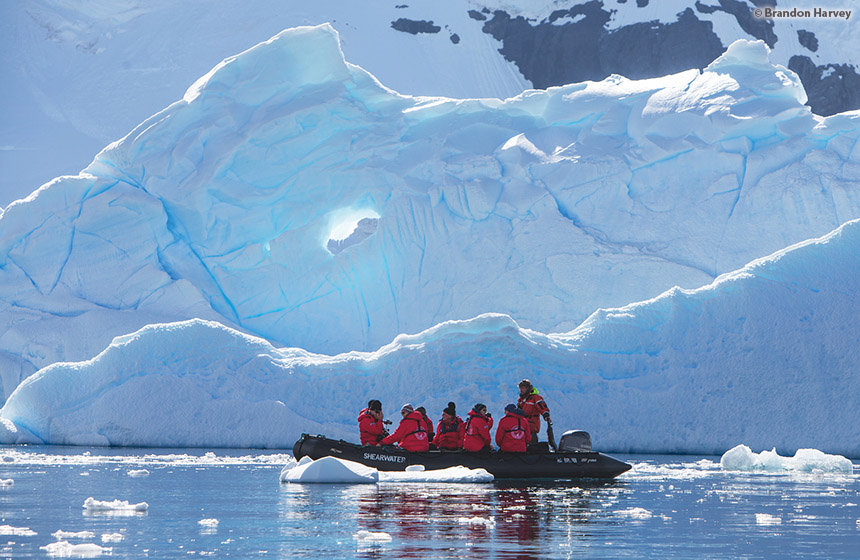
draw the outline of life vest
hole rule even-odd
[[[385,428],[383,423],[370,414],[369,409],[365,408],[359,414],[358,419],[360,434],[360,440],[362,445],[378,445],[385,435]]]
[[[529,423],[524,416],[514,413],[509,412],[499,423],[498,429],[496,435],[496,442],[501,451],[510,452],[525,452],[531,439],[531,434]]]
[[[414,411],[402,419],[395,432],[381,441],[382,445],[389,445],[395,443],[399,443],[401,448],[410,451],[428,451],[430,441],[429,441],[427,429],[420,412]]]
[[[533,387],[532,391],[524,398],[520,396],[516,405],[524,411],[526,419],[529,421],[530,428],[532,433],[537,434],[540,429],[540,423],[541,416],[546,412],[550,411],[544,400],[538,393],[537,389]]]
[[[465,430],[465,425],[460,417],[456,417],[450,422],[444,422],[444,420],[440,420],[437,426],[437,431],[433,443],[438,449],[460,449],[462,446],[462,441]]]
[[[493,425],[493,418],[484,416],[473,410],[469,412],[469,417],[466,422],[464,439],[463,440],[463,448],[468,451],[479,451],[491,447],[491,442],[490,429]]]

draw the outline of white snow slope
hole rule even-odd
[[[815,118],[803,104],[804,92],[792,73],[769,62],[763,43],[737,42],[704,72],[691,71],[658,79],[633,81],[617,78],[525,93],[508,101],[405,97],[384,87],[365,71],[345,62],[331,26],[290,29],[238,56],[227,59],[189,89],[185,98],[149,119],[122,140],[106,148],[80,176],[59,178],[0,214],[0,370],[5,396],[24,378],[50,363],[89,359],[117,337],[148,324],[198,318],[218,321],[283,345],[327,353],[375,349],[404,332],[418,332],[445,321],[497,311],[512,316],[521,326],[546,332],[572,330],[595,309],[650,298],[675,285],[695,288],[760,256],[825,233],[860,214],[858,113]],[[379,216],[375,232],[333,256],[325,246],[341,219]]]
[[[784,452],[809,447],[860,458],[860,429],[855,419],[860,401],[860,302],[856,297],[860,268],[860,221],[852,221],[825,237],[778,252],[693,291],[674,289],[650,301],[596,312],[582,326],[567,334],[547,335],[519,328],[507,315],[484,315],[465,322],[447,322],[414,336],[402,335],[376,352],[321,356],[294,349],[275,349],[270,344],[215,323],[198,320],[149,327],[115,340],[102,354],[87,362],[50,365],[21,384],[0,412],[2,441],[66,444],[170,446],[251,446],[290,447],[302,431],[357,440],[355,416],[370,398],[380,398],[391,417],[405,401],[424,405],[435,420],[450,399],[465,411],[476,402],[486,403],[497,416],[515,396],[515,383],[522,377],[530,377],[549,403],[557,430],[576,427],[592,432],[596,447],[604,451],[705,453],[718,454],[742,442],[754,448],[777,448]]]

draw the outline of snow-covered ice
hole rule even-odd
[[[104,501],[96,500],[92,497],[88,497],[84,502],[83,507],[86,513],[95,514],[120,515],[130,515],[146,513],[149,505],[145,502],[135,503],[129,503],[128,501],[116,499],[111,501]]]
[[[393,539],[390,534],[383,532],[373,532],[365,530],[359,530],[354,536],[355,540],[366,542],[377,542],[381,543],[385,542],[389,542]]]
[[[5,536],[36,536],[38,533],[32,530],[28,527],[16,527],[8,525],[0,525],[0,535]]]
[[[76,532],[70,531],[59,530],[52,533],[51,536],[57,540],[82,539],[90,539],[95,537],[95,533],[91,531],[80,531]]]
[[[473,516],[468,518],[466,517],[459,518],[458,521],[461,524],[474,525],[478,526],[482,526],[488,529],[493,529],[496,525],[495,519],[488,517]]]
[[[404,471],[382,471],[357,463],[333,457],[325,457],[315,460],[305,456],[298,461],[291,459],[282,470],[280,477],[281,482],[296,483],[335,483],[358,484],[431,482],[458,483],[475,483],[490,482],[495,478],[484,469],[471,469],[461,466],[435,470],[426,470],[417,464]]]
[[[123,541],[125,537],[122,533],[107,533],[101,535],[101,541],[105,543],[114,543]]]
[[[756,524],[761,525],[778,525],[782,523],[782,519],[780,517],[765,513],[756,513],[755,516]]]
[[[219,524],[219,520],[214,518],[206,518],[198,521],[198,524],[203,527],[210,528],[216,528]]]
[[[852,461],[843,456],[828,454],[816,449],[799,449],[793,457],[780,456],[775,448],[770,451],[765,450],[760,453],[755,453],[747,446],[742,444],[734,447],[722,455],[720,462],[722,468],[727,471],[789,472],[853,474],[854,468]]]
[[[134,469],[127,471],[126,475],[133,477],[144,477],[149,475],[151,473],[146,469]]]
[[[40,547],[47,555],[52,557],[73,558],[92,558],[101,556],[103,554],[110,554],[112,549],[103,547],[93,543],[72,544],[66,541],[60,541]]]

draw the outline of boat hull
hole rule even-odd
[[[294,446],[293,453],[296,459],[307,456],[313,459],[329,456],[355,462],[384,471],[404,471],[408,466],[423,465],[428,471],[456,466],[485,469],[497,479],[578,479],[582,478],[611,479],[629,470],[631,466],[602,453],[591,451],[524,453],[494,452],[475,452],[440,450],[421,452],[410,452],[391,446],[375,447],[359,445],[341,440],[303,434]]]

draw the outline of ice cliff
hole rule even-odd
[[[650,301],[595,312],[582,326],[566,334],[547,335],[521,328],[506,315],[483,315],[467,321],[446,322],[416,335],[401,335],[379,350],[326,356],[295,349],[276,349],[267,342],[202,319],[149,327],[116,339],[103,353],[86,362],[50,365],[22,383],[0,412],[0,441],[98,445],[291,447],[302,431],[357,440],[356,412],[371,398],[380,398],[390,418],[404,401],[423,404],[435,420],[451,399],[465,412],[476,402],[485,402],[496,415],[516,394],[515,383],[529,376],[550,404],[556,429],[582,428],[591,432],[599,450],[719,454],[743,441],[753,448],[778,448],[782,453],[809,447],[860,458],[860,430],[855,419],[860,400],[860,354],[860,304],[856,297],[860,267],[860,221],[852,221],[826,236],[762,258],[697,290],[673,289]]]
[[[80,176],[58,178],[0,216],[0,369],[6,395],[29,374],[56,361],[89,359],[116,337],[151,323],[200,318],[216,320],[280,344],[326,353],[377,348],[404,332],[418,332],[441,322],[492,312],[508,313],[522,326],[546,332],[571,330],[594,310],[652,297],[675,285],[694,288],[757,257],[826,232],[860,214],[855,185],[860,172],[856,113],[818,119],[803,105],[804,91],[792,72],[769,63],[764,43],[737,42],[707,69],[637,82],[619,77],[523,94],[505,101],[407,97],[385,88],[364,70],[345,62],[332,27],[290,29],[242,54],[225,60],[190,88],[184,98],[141,124],[124,139],[106,148]],[[340,221],[376,218],[376,231],[334,256],[326,247]]]

